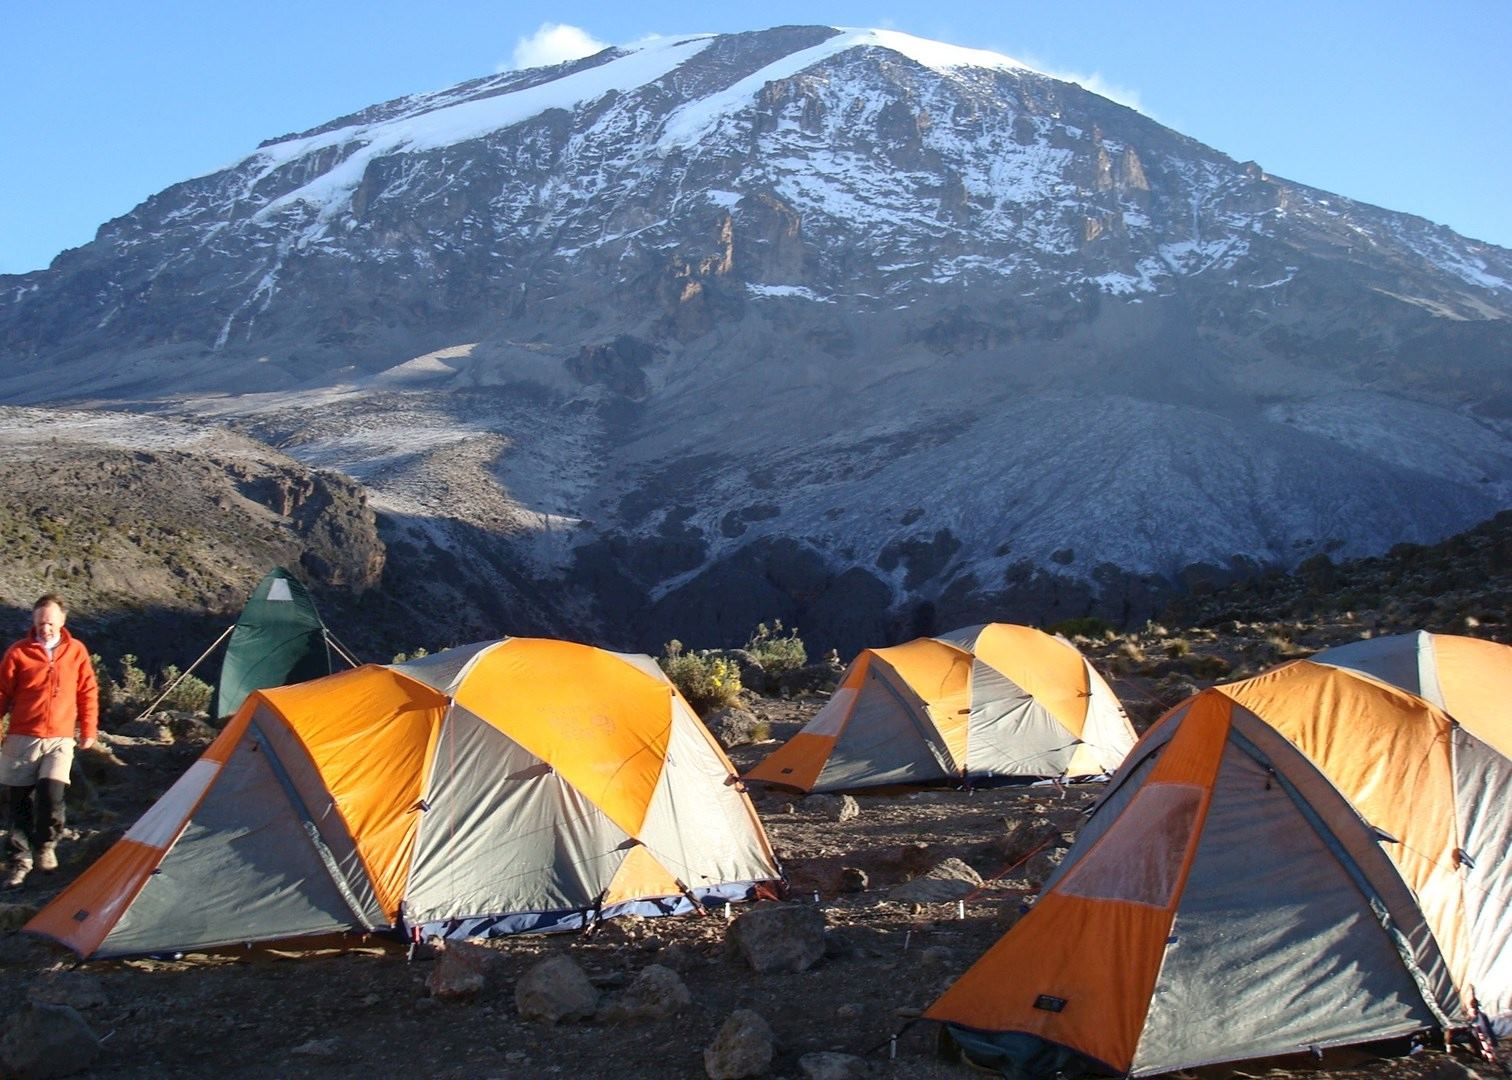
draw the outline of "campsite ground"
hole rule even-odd
[[[13,1011],[27,998],[73,1003],[105,1045],[92,1070],[100,1076],[262,1076],[266,1075],[504,1077],[573,1076],[639,1078],[704,1075],[702,1052],[734,1009],[753,1009],[770,1023],[776,1042],[770,1076],[804,1077],[799,1058],[821,1050],[858,1055],[876,1077],[927,1078],[971,1075],[936,1057],[933,1024],[908,1022],[1019,917],[1020,905],[1063,853],[1095,789],[1038,787],[862,796],[855,816],[843,821],[839,799],[794,800],[780,794],[759,794],[758,808],[790,879],[795,903],[818,903],[829,929],[826,959],[801,974],[754,974],[728,946],[723,916],[617,920],[593,935],[522,936],[490,942],[484,991],[465,1000],[438,1000],[425,987],[436,959],[408,959],[402,950],[371,939],[341,950],[265,950],[235,955],[83,965],[45,944],[12,932],[0,936],[0,990]],[[140,724],[113,739],[114,762],[98,757],[91,769],[93,794],[75,817],[80,830],[58,875],[36,876],[0,912],[8,931],[99,853],[203,748],[209,730],[185,717],[169,725]],[[655,962],[677,970],[691,992],[692,1004],[675,1017],[647,1020],[594,1020],[549,1026],[519,1018],[513,993],[516,980],[542,957],[572,955],[610,1000],[636,973]],[[1486,1071],[1468,1058],[1429,1053],[1390,1059],[1355,1052],[1307,1069],[1245,1068],[1244,1075],[1398,1079],[1464,1075],[1456,1061]],[[959,911],[955,902],[921,902],[897,895],[914,878],[952,857],[992,880]],[[776,741],[793,734],[823,699],[758,699],[751,704]],[[734,748],[736,765],[748,768],[776,743]]]

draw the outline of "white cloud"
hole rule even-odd
[[[1139,112],[1149,115],[1141,103],[1137,91],[1107,82],[1100,74],[1094,72],[1087,75],[1068,74],[1058,75],[1056,77],[1079,83],[1086,89]]]
[[[557,23],[543,23],[534,34],[517,40],[513,53],[512,61],[506,68],[520,69],[553,65],[592,55],[608,47],[581,28]]]
[[[1027,56],[1020,56],[1023,62],[1040,73],[1065,81],[1078,83],[1085,89],[1142,113],[1147,116],[1151,115],[1142,105],[1137,91],[1108,82],[1097,72],[1086,74],[1067,71],[1058,71],[1054,67],[1037,61]]]

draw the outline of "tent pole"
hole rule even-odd
[[[154,711],[161,702],[213,652],[235,628],[234,624],[227,627],[211,646],[207,649],[160,694],[134,721],[139,721],[144,719]]]
[[[350,652],[342,646],[335,636],[328,628],[324,628],[324,634],[328,643],[333,646],[339,655],[353,668],[357,668],[363,665],[353,657]]]

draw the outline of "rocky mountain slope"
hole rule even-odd
[[[736,642],[757,620],[778,617],[841,651],[989,617],[1045,622],[1086,613],[1137,623],[1177,592],[1316,557],[1373,555],[1398,542],[1430,542],[1492,516],[1512,495],[1512,254],[1426,222],[1273,177],[1102,98],[1002,57],[885,32],[785,27],[748,34],[663,38],[551,68],[501,74],[381,105],[266,144],[225,170],[166,189],[39,273],[0,279],[0,401],[154,410],[239,432],[364,484],[395,542],[390,555],[446,579],[432,600],[500,633],[536,626],[574,637],[655,649],[666,638]]]
[[[258,443],[221,432],[198,430],[167,420],[0,407],[0,587],[7,643],[27,624],[31,601],[44,589],[66,595],[90,646],[113,657],[130,651],[150,662],[173,662],[183,667],[215,637],[208,624],[233,622],[252,586],[274,565],[288,565],[318,588],[360,597],[380,581],[386,553],[361,489],[343,475],[313,472]]]

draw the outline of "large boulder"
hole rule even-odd
[[[891,890],[890,897],[895,900],[923,903],[952,901],[966,897],[983,883],[981,876],[971,867],[960,859],[952,857],[946,859],[915,879]]]
[[[800,972],[806,970],[823,957],[825,949],[825,918],[816,906],[762,901],[744,913],[730,925],[728,939],[751,968],[758,972]]]
[[[27,999],[34,1003],[50,1005],[65,1005],[81,1012],[104,1006],[107,1002],[103,984],[98,975],[81,971],[56,971],[43,974],[27,987]]]
[[[101,1052],[100,1042],[79,1012],[70,1006],[30,1002],[16,1011],[0,1039],[0,1063],[5,1075],[28,1080],[68,1076],[89,1069]]]
[[[781,672],[777,678],[777,692],[783,697],[794,697],[803,694],[818,692],[833,692],[843,674],[843,668],[836,663],[820,662]]]
[[[738,706],[728,706],[716,710],[704,719],[705,724],[723,748],[727,750],[758,741],[760,722],[753,712]]]
[[[747,1008],[733,1011],[718,1032],[713,1043],[704,1050],[705,1071],[711,1080],[738,1080],[762,1075],[769,1068],[774,1052],[773,1036],[770,1027],[761,1015]]]

